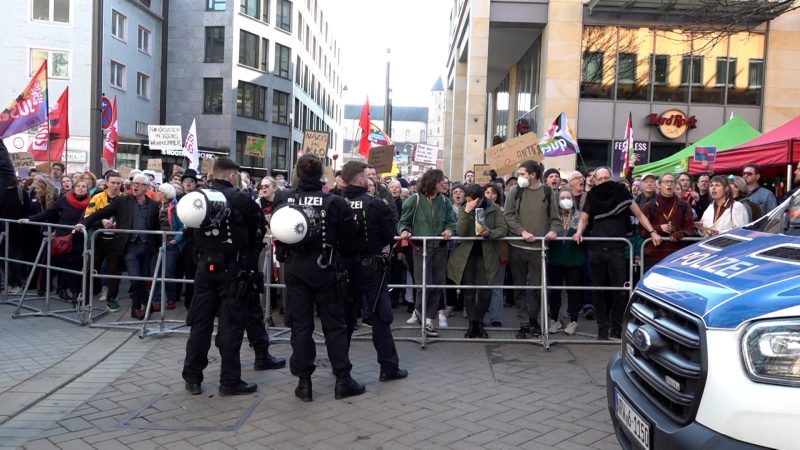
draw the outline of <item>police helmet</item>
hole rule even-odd
[[[285,244],[299,244],[319,233],[320,224],[313,209],[309,207],[305,208],[297,205],[291,204],[283,207],[274,212],[271,218],[270,224],[270,228],[275,239]]]
[[[226,218],[229,212],[225,196],[220,191],[209,189],[198,189],[186,194],[178,203],[176,209],[179,218],[187,228],[200,228],[217,225]]]

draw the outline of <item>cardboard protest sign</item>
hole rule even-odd
[[[250,156],[262,158],[264,157],[265,147],[265,137],[247,136],[244,153],[246,156]]]
[[[491,178],[490,174],[491,166],[487,164],[474,164],[473,169],[475,176],[475,183],[477,184],[484,185],[491,182]]]
[[[413,160],[419,163],[431,165],[436,165],[438,157],[439,151],[438,147],[433,146],[424,144],[416,144],[414,149]]]
[[[18,169],[23,168],[35,168],[36,166],[34,159],[32,154],[28,152],[12,152],[14,153],[9,153],[13,166]]]
[[[328,142],[329,136],[327,132],[315,131],[306,130],[304,133],[302,149],[302,153],[312,153],[324,159],[327,155],[328,149]]]
[[[118,171],[122,179],[125,180],[129,179],[129,175],[132,169],[129,167],[125,165],[121,165],[120,167],[119,165]]]
[[[326,166],[324,169],[324,173],[325,179],[327,186],[331,188],[335,187],[335,172],[332,166]]]
[[[182,149],[183,145],[181,130],[181,126],[157,125],[148,125],[148,145],[151,150],[163,150]]]
[[[163,167],[162,160],[157,158],[152,158],[147,160],[147,170],[152,170],[156,172],[162,172],[163,174]]]
[[[213,169],[214,159],[210,158],[202,158],[201,160],[200,173],[204,174],[208,174],[212,173]]]
[[[695,147],[695,153],[694,158],[696,162],[706,162],[711,163],[715,162],[716,158],[717,148],[715,147]]]
[[[51,166],[51,162],[42,162],[35,165],[37,171],[44,173],[50,173]]]
[[[530,132],[491,147],[486,150],[486,156],[491,166],[494,167],[499,176],[512,173],[516,170],[519,163],[526,160],[542,161],[544,157],[538,145],[538,139],[535,133]]]
[[[395,149],[393,145],[382,146],[372,147],[369,154],[368,164],[374,167],[377,173],[386,173],[391,172]]]

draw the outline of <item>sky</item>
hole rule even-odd
[[[371,106],[385,104],[386,49],[390,48],[392,104],[396,106],[427,106],[430,100],[430,89],[445,69],[449,38],[449,18],[453,0],[324,0],[321,5],[333,28],[334,37],[339,41],[342,49],[343,83],[348,89],[343,94],[344,104],[363,104],[368,94]]]

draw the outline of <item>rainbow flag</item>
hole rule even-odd
[[[554,121],[546,131],[539,145],[545,157],[563,156],[564,155],[580,153],[580,150],[577,141],[565,114],[562,112]]]
[[[371,143],[375,146],[391,145],[393,143],[390,137],[374,123],[375,122],[370,121],[370,132],[368,138]]]
[[[23,132],[47,122],[48,116],[47,73],[47,60],[45,60],[19,96],[11,102],[7,108],[0,113],[0,139]]]

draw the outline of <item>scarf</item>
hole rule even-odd
[[[587,193],[587,200],[595,220],[605,219],[625,212],[632,202],[632,198],[631,194],[623,184],[612,180],[595,186]]]
[[[66,194],[66,199],[70,206],[81,211],[85,210],[89,203],[90,199],[88,195],[83,196],[82,198],[79,198],[71,191]]]

